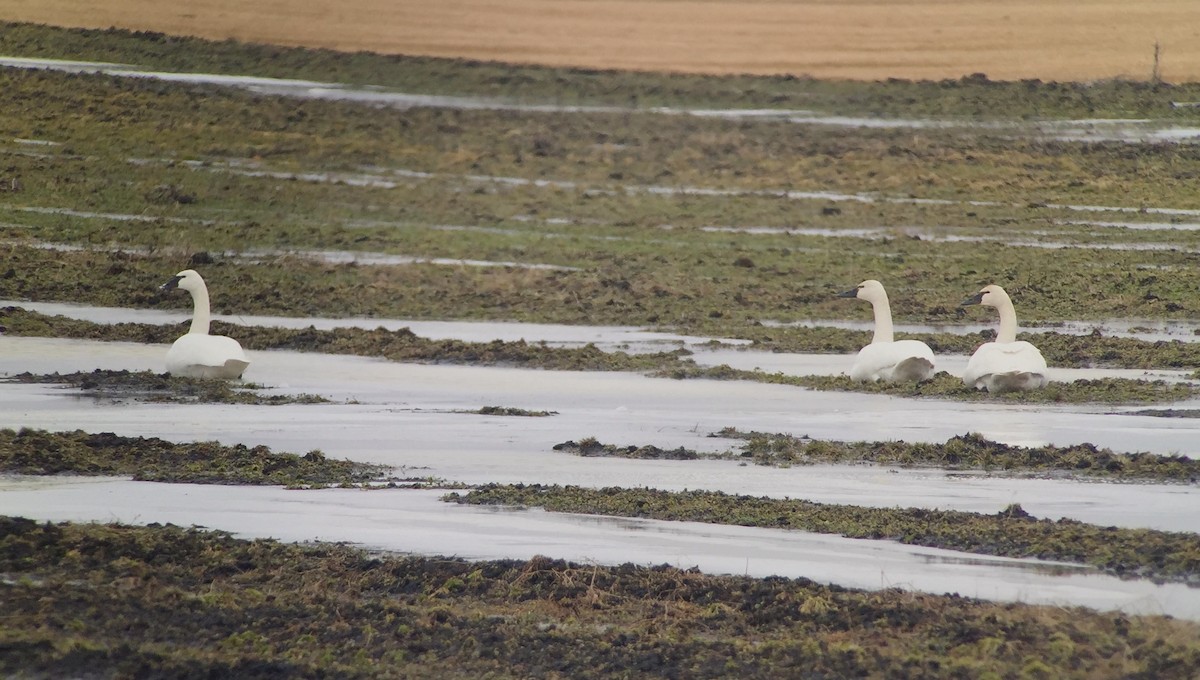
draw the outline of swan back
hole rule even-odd
[[[859,352],[849,374],[852,380],[863,382],[880,380],[894,382],[926,380],[934,374],[935,358],[932,351],[925,343],[915,340],[901,340],[883,343],[874,342],[863,347]]]
[[[167,372],[175,376],[202,378],[239,379],[249,365],[249,361],[239,343],[228,336],[188,333],[177,339],[168,351],[166,361]]]
[[[980,346],[972,356],[963,374],[964,384],[979,389],[985,389],[991,392],[999,392],[1040,388],[1048,382],[1047,365],[1038,348],[1025,340],[1007,343],[989,342]]]

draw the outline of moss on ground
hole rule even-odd
[[[65,474],[131,476],[137,480],[146,481],[221,484],[281,485],[292,487],[340,486],[404,482],[389,477],[390,468],[386,466],[328,459],[319,449],[301,455],[271,452],[266,446],[248,447],[244,445],[225,446],[214,442],[175,443],[152,437],[124,437],[111,433],[57,432],[23,428],[19,430],[0,429],[0,473],[43,475]]]
[[[545,417],[557,415],[557,411],[533,410],[514,407],[490,406],[485,406],[475,411],[470,411],[470,413],[476,413],[481,415],[500,416],[531,417]]]
[[[277,394],[269,395],[258,393],[264,386],[254,383],[231,383],[227,380],[180,377],[166,373],[158,374],[148,371],[137,371],[96,369],[90,372],[41,374],[21,373],[5,378],[0,378],[0,382],[51,384],[61,384],[80,390],[85,396],[108,401],[140,401],[154,403],[215,403],[257,405],[312,404],[330,403],[327,398],[311,394]]]
[[[607,677],[772,678],[819,674],[826,677],[1152,677],[1167,680],[1189,678],[1200,663],[1200,625],[1168,618],[1099,613],[1075,608],[996,604],[966,598],[885,590],[867,593],[798,579],[715,576],[669,567],[579,565],[541,557],[525,561],[468,562],[458,559],[371,555],[343,545],[295,546],[265,540],[243,541],[221,533],[167,526],[41,524],[19,518],[0,518],[0,587],[6,607],[0,674],[115,677],[150,674],[176,677],[513,678],[542,677],[601,678]]]
[[[1161,455],[1144,452],[1121,453],[1087,443],[1062,447],[1056,446],[1026,447],[1003,444],[974,433],[952,437],[943,443],[909,443],[901,441],[851,442],[813,439],[795,435],[740,431],[735,428],[725,428],[708,436],[738,441],[737,449],[722,453],[702,453],[683,447],[667,450],[651,445],[642,446],[605,444],[592,437],[555,444],[553,450],[585,456],[686,460],[706,459],[747,461],[759,465],[784,467],[819,464],[863,464],[906,467],[926,467],[957,471],[979,471],[991,474],[1065,476],[1089,479],[1196,484],[1200,479],[1200,461],[1181,455]]]
[[[552,511],[789,529],[836,534],[854,538],[893,540],[903,543],[1005,557],[1036,558],[1090,565],[1121,577],[1181,582],[1200,586],[1200,534],[1097,526],[1070,520],[1038,520],[1014,505],[995,515],[916,508],[873,508],[816,503],[797,499],[779,499],[728,494],[716,491],[667,492],[650,489],[600,488],[531,484],[509,485],[489,484],[462,494],[450,493],[445,500],[458,503],[539,507]]]
[[[678,366],[659,371],[656,375],[678,379],[703,378],[722,380],[753,380],[770,383],[798,386],[816,390],[843,391],[906,397],[920,397],[972,401],[1033,404],[1080,403],[1126,404],[1184,400],[1194,397],[1200,388],[1189,382],[1172,382],[1164,380],[1139,380],[1123,378],[1079,379],[1071,382],[1051,381],[1045,386],[1035,390],[993,393],[965,386],[961,378],[942,371],[925,381],[917,383],[857,382],[844,375],[833,376],[793,375],[736,369],[724,365],[713,367]]]
[[[592,437],[582,438],[579,442],[572,440],[554,445],[552,449],[585,457],[615,457],[635,459],[695,460],[705,456],[681,446],[670,450],[651,445],[639,446],[617,446],[609,444],[603,444]]]

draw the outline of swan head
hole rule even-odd
[[[838,294],[836,297],[843,298],[856,298],[866,300],[873,303],[878,300],[887,301],[887,295],[883,286],[878,280],[864,280],[854,288]]]
[[[189,292],[204,289],[205,285],[203,280],[199,273],[194,270],[189,269],[180,272],[173,277],[160,287],[160,292],[168,292],[177,288],[189,291]]]
[[[1003,306],[1007,303],[1011,304],[1011,301],[1005,290],[1001,287],[996,285],[987,285],[976,294],[960,303],[960,307],[964,306],[979,305],[997,307]]]

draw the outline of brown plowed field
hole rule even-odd
[[[956,77],[981,71],[994,79],[1090,80],[1115,77],[1150,78],[1156,41],[1162,45],[1160,76],[1174,82],[1200,80],[1200,0],[337,0],[192,0],[186,3],[147,0],[0,0],[0,17],[7,20],[102,28],[112,26],[212,38],[357,50],[576,66],[719,73],[786,73],[859,79]]]

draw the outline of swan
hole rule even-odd
[[[189,269],[180,272],[160,287],[160,291],[165,292],[178,288],[186,290],[191,294],[194,306],[192,322],[188,333],[180,337],[173,343],[166,356],[167,372],[174,376],[231,379],[240,378],[250,362],[239,343],[231,337],[209,335],[210,315],[210,304],[206,284],[198,272]]]
[[[873,306],[875,322],[874,336],[871,342],[860,350],[850,372],[851,379],[858,381],[919,381],[927,379],[933,375],[935,358],[931,349],[923,342],[916,340],[893,340],[893,329],[888,296],[882,284],[876,280],[865,280],[854,289],[839,293],[838,297],[868,300]]]
[[[962,302],[960,306],[983,305],[995,307],[999,312],[999,328],[995,341],[982,344],[971,357],[964,372],[963,379],[966,385],[995,392],[1036,389],[1045,385],[1047,381],[1047,364],[1037,347],[1026,341],[1016,341],[1017,322],[1013,303],[1004,289],[996,285],[988,285],[972,297]]]

